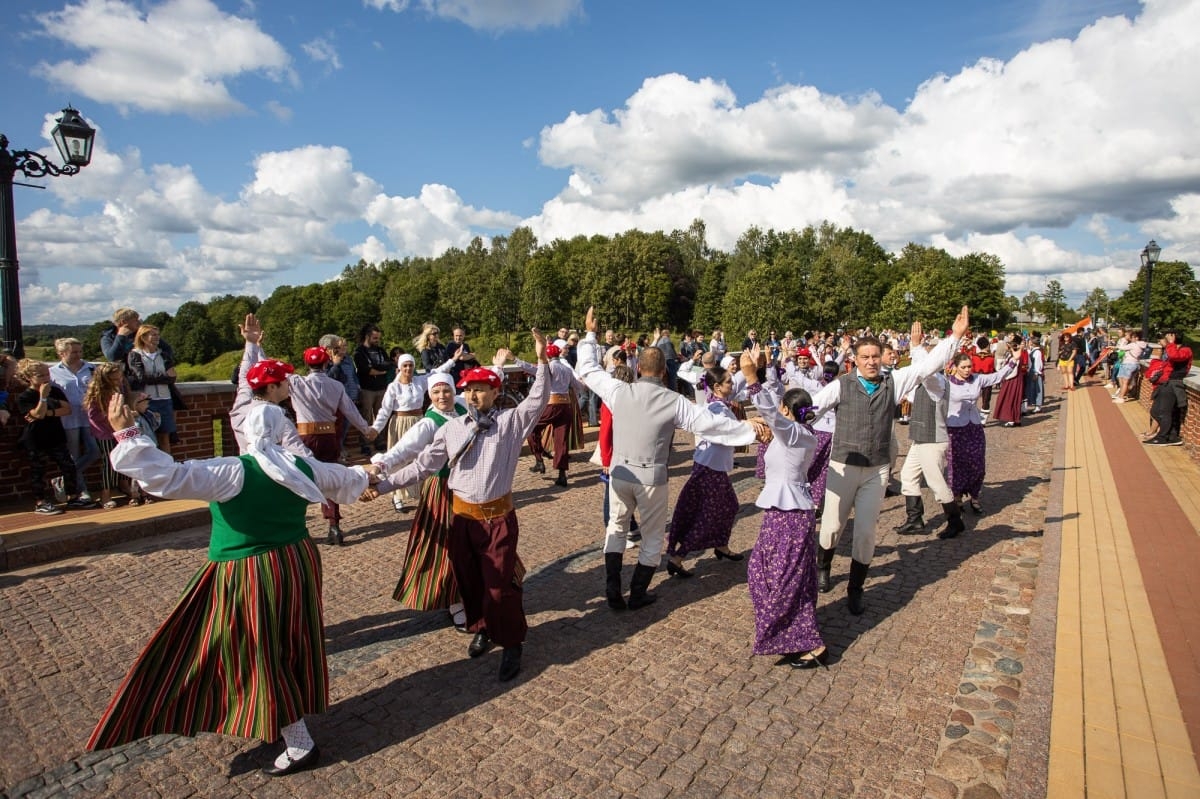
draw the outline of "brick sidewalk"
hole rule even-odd
[[[207,530],[193,529],[0,575],[0,642],[9,655],[0,667],[0,780],[5,796],[91,795],[138,796],[781,796],[1002,796],[1010,743],[1022,731],[1021,676],[1030,605],[1035,593],[1057,420],[1043,413],[1019,429],[988,428],[989,460],[984,517],[967,519],[971,531],[946,543],[932,535],[898,536],[890,531],[903,517],[901,498],[885,500],[876,559],[867,583],[865,616],[851,617],[844,606],[849,537],[845,534],[834,568],[834,592],[821,596],[818,620],[834,656],[829,670],[798,672],[751,655],[753,619],[745,584],[745,563],[718,562],[708,553],[688,561],[698,575],[687,582],[656,575],[657,604],[643,610],[616,615],[604,606],[597,471],[576,454],[571,489],[558,489],[520,464],[516,483],[530,625],[523,673],[510,685],[496,683],[497,653],[473,661],[464,657],[468,637],[452,631],[445,614],[405,612],[390,600],[408,528],[386,501],[348,508],[346,548],[323,548],[332,707],[308,722],[324,753],[319,770],[272,782],[258,773],[276,749],[213,734],[190,739],[164,735],[114,750],[85,754],[81,747],[126,670],[204,557]],[[748,551],[760,525],[749,455],[734,476],[743,504],[731,546]],[[678,435],[670,489],[676,493],[690,470],[690,436]],[[323,535],[318,513],[310,511],[310,529]]]

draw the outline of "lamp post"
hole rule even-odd
[[[1161,250],[1155,240],[1151,240],[1141,252],[1141,262],[1145,272],[1145,279],[1142,321],[1142,341],[1149,341],[1149,313],[1153,267],[1157,263]]]
[[[18,171],[31,178],[73,175],[90,163],[95,132],[74,108],[67,106],[57,120],[52,135],[65,164],[59,168],[40,153],[28,150],[9,151],[7,137],[0,133],[0,312],[3,328],[3,346],[10,348],[15,358],[24,357],[23,336],[19,293],[18,264],[15,230],[15,212],[13,200],[14,177]]]
[[[914,300],[914,295],[910,290],[904,293],[904,299],[906,303],[908,322],[909,326],[911,327],[913,320],[912,308]]]

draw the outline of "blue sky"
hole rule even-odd
[[[16,188],[24,320],[91,323],[124,304],[149,312],[224,293],[268,294],[275,286],[327,280],[356,260],[426,255],[528,224],[542,242],[578,234],[681,228],[703,217],[712,245],[729,249],[747,227],[790,229],[827,220],[867,231],[893,251],[911,240],[957,253],[992,251],[1007,265],[1009,293],[1022,295],[1057,277],[1075,302],[1097,285],[1116,295],[1129,283],[1146,240],[1156,238],[1166,258],[1196,262],[1200,249],[1200,82],[1200,44],[1179,32],[1200,30],[1200,0],[954,3],[648,2],[577,0],[366,0],[362,3],[62,0],[25,2],[0,34],[7,79],[0,91],[0,127],[15,147],[54,152],[48,137],[55,112],[69,101],[100,131],[95,162],[77,177],[41,181],[47,190]]]

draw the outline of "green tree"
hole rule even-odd
[[[1065,295],[1061,283],[1056,279],[1051,279],[1042,295],[1042,305],[1041,310],[1051,324],[1056,327],[1065,321],[1068,310],[1065,301]]]
[[[1157,336],[1163,329],[1174,328],[1189,332],[1200,325],[1200,287],[1190,266],[1185,262],[1174,261],[1156,263],[1152,274],[1149,313],[1150,337]],[[1112,302],[1113,315],[1128,326],[1140,326],[1144,299],[1145,273],[1144,267],[1131,282],[1123,294]]]
[[[217,357],[223,350],[218,332],[208,317],[205,305],[193,300],[180,305],[174,316],[161,330],[162,338],[168,341],[172,347],[177,361],[182,363],[197,364],[205,363]]]
[[[1036,291],[1030,291],[1021,299],[1020,306],[1021,312],[1032,318],[1034,314],[1038,312],[1042,303],[1042,298]]]
[[[1090,316],[1094,322],[1103,319],[1109,315],[1110,299],[1103,288],[1096,287],[1088,294],[1080,308],[1080,312],[1085,316]]]
[[[218,335],[221,351],[240,350],[243,346],[243,340],[239,332],[239,327],[244,321],[246,314],[257,312],[262,303],[257,297],[244,295],[236,296],[227,294],[212,299],[207,303],[206,312]]]
[[[411,340],[419,334],[424,323],[431,321],[443,327],[447,320],[433,319],[433,311],[437,305],[439,276],[434,267],[433,262],[427,259],[416,259],[407,262],[399,268],[390,271],[381,303],[382,327],[389,332],[389,337],[399,341],[406,350],[411,350]]]

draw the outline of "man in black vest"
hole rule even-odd
[[[855,512],[852,557],[848,586],[848,608],[853,615],[864,613],[863,588],[875,545],[875,529],[891,466],[891,445],[896,408],[901,399],[926,378],[940,371],[958,350],[960,341],[969,328],[969,309],[964,306],[952,325],[952,335],[938,344],[928,357],[913,365],[884,374],[881,370],[883,347],[877,339],[869,336],[860,338],[853,344],[855,370],[840,377],[813,396],[813,403],[822,413],[836,408],[837,413],[818,549],[818,586],[823,593],[830,590],[830,571],[838,536],[853,507]],[[911,337],[923,335],[918,321],[912,326]]]

